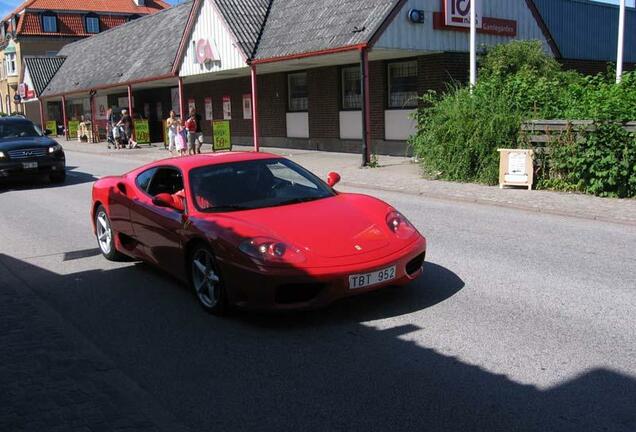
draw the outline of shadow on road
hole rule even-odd
[[[544,391],[518,382],[406,340],[410,333],[427,331],[414,325],[398,325],[380,331],[364,321],[389,318],[382,326],[390,325],[390,318],[407,313],[428,314],[426,309],[455,295],[464,284],[453,272],[436,264],[427,264],[424,278],[404,288],[348,299],[324,311],[280,316],[240,314],[233,318],[216,318],[201,312],[190,292],[142,265],[125,265],[108,270],[94,270],[61,275],[2,254],[0,260],[112,360],[114,364],[193,430],[271,431],[289,430],[344,431],[616,431],[633,432],[636,428],[636,379],[607,369],[582,370],[580,375]],[[34,416],[41,415],[38,406],[29,402],[18,408]],[[44,352],[38,358],[54,374],[56,359],[47,359]],[[39,379],[37,374],[9,379]],[[425,332],[418,340],[426,344]]]
[[[48,188],[59,188],[87,183],[96,181],[98,178],[89,173],[74,170],[78,167],[71,166],[67,166],[66,171],[67,172],[66,179],[63,183],[51,183],[46,175],[42,175],[29,177],[25,177],[13,179],[0,179],[0,193],[24,190]]]

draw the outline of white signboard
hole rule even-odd
[[[223,99],[223,116],[224,120],[231,120],[231,111],[232,113],[231,106],[231,100],[230,96],[224,96]]]
[[[206,120],[213,120],[213,111],[212,98],[210,97],[206,97],[205,100],[205,114]]]
[[[246,119],[252,119],[252,102],[251,95],[249,94],[244,94],[243,97],[243,118]]]
[[[470,28],[470,14],[471,2],[475,0],[445,0],[444,2],[445,12],[445,22],[446,26],[465,27]],[[484,0],[476,1],[476,28],[482,28],[482,10],[481,5]]]

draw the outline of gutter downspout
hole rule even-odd
[[[40,98],[38,98],[39,104],[39,110],[41,126],[41,129],[44,133],[45,129],[45,120],[44,115],[43,100]]]
[[[62,99],[62,106],[63,126],[63,132],[66,139],[68,142],[67,122],[66,103],[66,98],[63,94]]]
[[[363,137],[362,150],[362,168],[368,165],[370,161],[371,134],[370,127],[371,122],[370,120],[369,73],[368,49],[365,47],[360,50],[361,91],[362,101],[362,133]]]
[[[179,115],[182,122],[183,122],[185,118],[184,105],[184,96],[183,81],[181,77],[179,75],[178,80],[178,85],[179,107]]]

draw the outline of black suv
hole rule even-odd
[[[58,143],[46,136],[52,132],[46,130],[44,134],[29,120],[22,117],[15,116],[0,118],[0,180],[15,177],[38,175],[49,175],[51,182],[60,183],[65,180],[66,172],[65,155],[63,149]]]

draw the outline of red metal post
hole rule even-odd
[[[184,102],[184,96],[183,81],[181,77],[179,77],[178,80],[178,85],[179,107],[179,115],[183,122],[184,119],[185,121]]]
[[[370,160],[371,139],[372,139],[370,127],[371,123],[370,113],[369,80],[369,70],[368,51],[366,47],[361,49],[361,82],[362,104],[363,128],[363,166],[366,166]]]
[[[44,113],[43,102],[41,98],[38,99],[39,103],[39,110],[41,126],[41,130],[44,132],[46,123],[45,122]]]
[[[127,86],[128,94],[128,112],[132,119],[133,115],[133,105],[132,86],[130,85]]]
[[[66,97],[62,95],[62,107],[63,125],[63,129],[65,137],[68,141],[67,125],[67,121],[66,104]]]
[[[252,64],[251,67],[251,79],[252,101],[252,121],[253,133],[254,151],[258,153],[260,148],[259,141],[259,135],[260,133],[258,117],[257,100],[258,102],[257,93],[257,78],[256,65]]]

